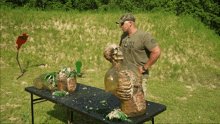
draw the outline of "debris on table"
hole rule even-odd
[[[66,91],[56,91],[51,94],[54,96],[64,96],[70,94]]]
[[[107,102],[104,100],[99,102],[102,103],[103,103],[103,104]]]
[[[81,88],[83,89],[87,89],[87,87],[83,87],[85,88]]]
[[[115,119],[121,120],[122,121],[126,120],[126,121],[130,122],[130,119],[127,118],[127,115],[122,112],[121,109],[115,109],[112,111],[107,115],[106,114],[106,118],[112,121]]]

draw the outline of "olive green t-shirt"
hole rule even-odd
[[[130,36],[126,33],[122,34],[122,35],[121,39],[120,44],[123,50],[124,60],[122,60],[126,63],[130,63],[134,64],[139,67],[145,65],[148,60],[149,60],[150,52],[152,49],[158,45],[154,38],[152,35],[141,30],[137,30],[135,33]],[[142,73],[144,79],[149,77],[149,71],[147,70],[146,72]]]

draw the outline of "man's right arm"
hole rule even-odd
[[[122,36],[120,42],[119,46],[121,46],[122,42]]]

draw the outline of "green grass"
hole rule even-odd
[[[67,12],[57,12],[31,11],[25,12],[22,10],[1,10],[1,33],[2,31],[1,41],[1,123],[31,123],[30,94],[24,91],[24,87],[33,86],[33,80],[42,74],[57,71],[64,66],[75,68],[75,63],[81,60],[82,66],[83,78],[77,78],[77,82],[99,88],[104,89],[104,78],[106,71],[110,68],[111,64],[103,58],[103,52],[107,44],[119,43],[122,32],[120,28],[115,23],[121,16],[124,12],[111,13],[97,12],[79,12],[75,11]],[[219,113],[220,115],[220,95],[220,62],[220,37],[211,30],[206,28],[203,24],[195,20],[189,16],[182,16],[178,17],[168,13],[158,13],[133,13],[136,19],[136,23],[138,28],[152,34],[156,39],[162,50],[162,54],[155,65],[150,68],[150,76],[147,83],[147,100],[163,104],[167,106],[167,110],[155,117],[155,123],[215,123],[220,122]],[[67,123],[69,111],[64,108],[49,102],[44,102],[39,104],[34,105],[35,113],[35,123]],[[21,48],[19,54],[19,60],[22,67],[28,71],[18,80],[15,79],[20,75],[20,70],[16,60],[16,42],[17,36],[25,32],[30,36],[27,41]],[[77,121],[83,122],[83,119],[74,113],[74,118],[78,119]],[[39,67],[38,64],[47,64],[47,67]],[[24,113],[28,115],[28,119],[23,117]]]

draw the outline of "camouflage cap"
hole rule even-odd
[[[119,20],[115,23],[119,24],[124,22],[125,21],[134,21],[135,23],[135,18],[134,17],[131,13],[127,13],[123,15],[122,15],[120,20]]]

